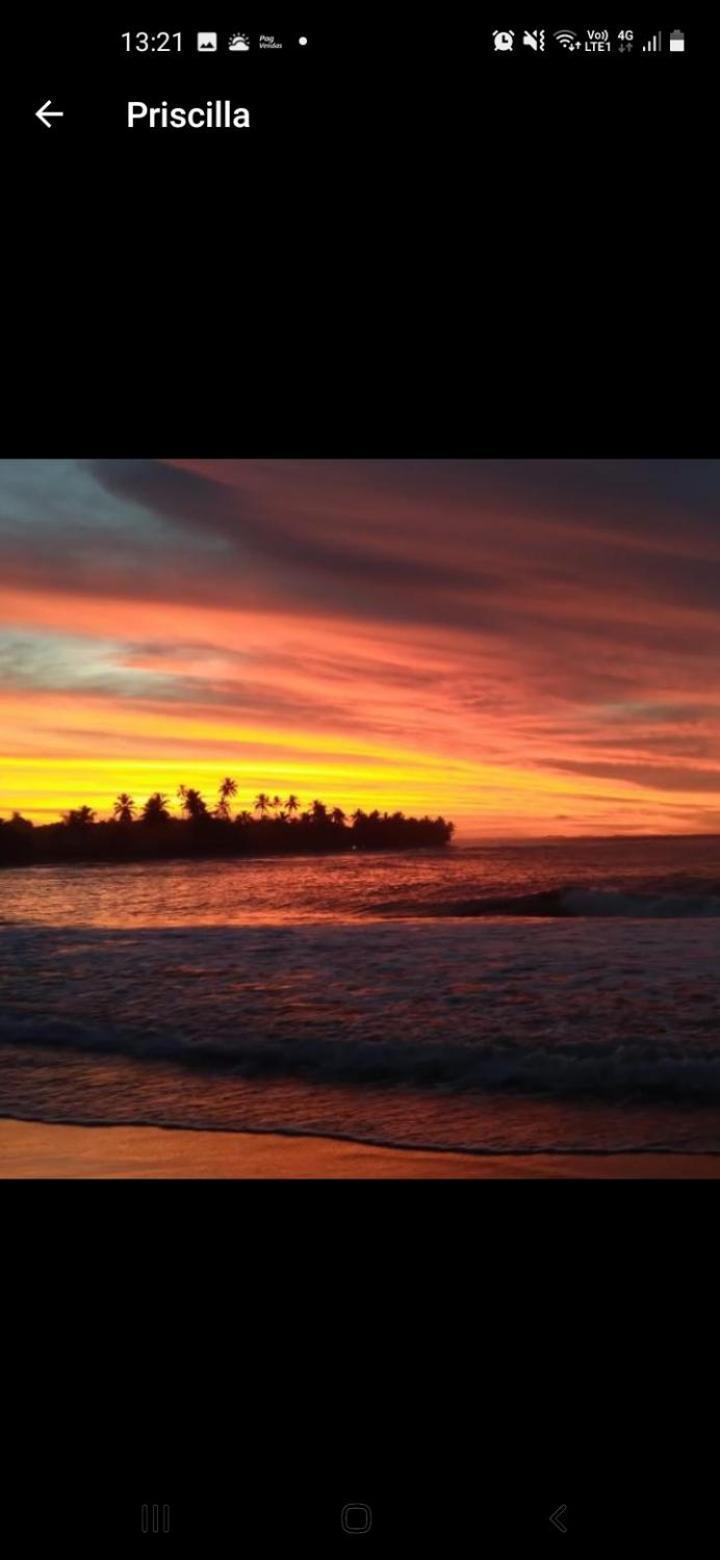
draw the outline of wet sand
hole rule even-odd
[[[82,1126],[1,1119],[0,1124],[0,1178],[125,1179],[485,1179],[689,1179],[720,1178],[720,1155],[642,1154],[593,1155],[569,1154],[528,1156],[468,1154],[390,1149],[325,1138],[124,1126]]]

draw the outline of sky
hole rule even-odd
[[[180,783],[197,785],[211,801],[226,773],[238,780],[237,808],[249,807],[260,790],[344,807],[441,814],[456,821],[459,838],[720,831],[720,461],[436,460],[35,460],[0,462],[0,817],[16,809],[37,822],[53,821],[68,807],[87,804],[106,816],[120,790],[140,801],[159,788],[174,800]]]

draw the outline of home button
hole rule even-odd
[[[341,1513],[341,1524],[344,1532],[350,1534],[361,1534],[368,1533],[372,1526],[372,1510],[367,1504],[359,1502],[345,1504]]]

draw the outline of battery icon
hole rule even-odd
[[[683,52],[685,47],[685,40],[684,35],[680,30],[676,30],[670,33],[669,47],[671,52]]]

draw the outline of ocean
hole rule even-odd
[[[458,845],[444,851],[383,855],[17,868],[0,873],[0,1114],[49,1121],[153,1124],[327,1135],[384,1144],[504,1154],[643,1151],[720,1152],[720,838],[645,838]]]

